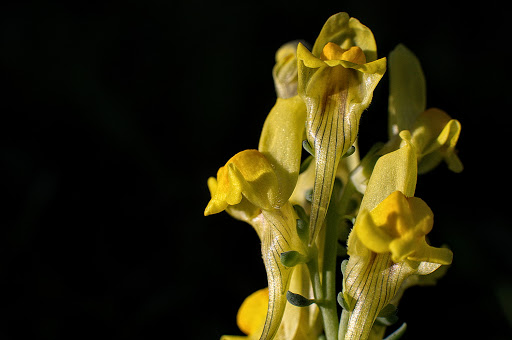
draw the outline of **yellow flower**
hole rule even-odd
[[[265,156],[257,150],[245,150],[232,157],[225,166],[219,169],[217,179],[211,178],[209,182],[212,198],[205,211],[205,215],[216,213],[222,208],[226,209],[232,216],[239,218],[253,226],[261,241],[261,249],[266,270],[269,290],[269,299],[265,323],[262,332],[261,339],[270,339],[276,334],[283,316],[287,302],[286,295],[294,267],[285,267],[281,261],[281,254],[290,251],[295,251],[301,254],[306,254],[307,250],[297,233],[296,226],[297,216],[291,204],[287,201],[280,203],[284,200],[279,191],[278,178]]]
[[[412,135],[411,143],[416,147],[419,166],[418,173],[425,173],[438,165],[444,159],[451,171],[458,172],[463,171],[463,166],[456,153],[455,147],[461,131],[461,124],[443,111],[433,108],[426,110],[426,87],[423,72],[419,61],[415,55],[401,43],[390,53],[389,60],[390,85],[389,106],[389,127],[390,143],[393,144],[399,141],[398,133],[403,130],[410,130]]]
[[[324,221],[330,198],[338,165],[342,155],[349,149],[356,140],[361,113],[371,102],[373,91],[386,70],[386,58],[376,60],[376,45],[371,31],[356,19],[350,17],[345,13],[340,13],[328,18],[310,53],[301,43],[297,47],[298,69],[298,93],[307,105],[306,129],[307,139],[315,154],[315,179],[312,203],[309,244],[313,243]]]
[[[425,202],[414,196],[417,174],[417,165],[416,152],[410,140],[411,136],[408,131],[403,131],[400,135],[403,139],[401,148],[379,158],[371,176],[355,224],[348,241],[348,252],[350,256],[345,271],[343,296],[348,306],[350,314],[344,339],[368,339],[372,326],[380,311],[397,296],[404,281],[413,275],[426,275],[432,273],[442,265],[451,264],[452,254],[449,249],[432,247],[426,241],[425,235],[432,229],[433,219],[432,212]]]
[[[276,53],[275,57],[276,63],[272,71],[276,93],[279,98],[290,98],[297,95],[297,85],[298,81],[297,64],[297,59],[296,54],[299,41],[292,41],[281,46]]]
[[[281,261],[281,254],[292,251],[307,256],[307,249],[297,232],[296,226],[297,214],[288,200],[294,189],[299,173],[305,115],[305,104],[296,96],[287,99],[279,98],[265,121],[259,144],[259,150],[245,150],[235,155],[222,167],[218,170],[217,178],[209,178],[208,184],[212,197],[205,210],[205,215],[215,214],[225,210],[233,216],[248,223],[254,227],[262,242],[261,248],[267,275],[269,297],[265,322],[261,331],[261,339],[271,339],[278,331],[287,303],[286,294],[295,267],[286,267]]]
[[[205,210],[205,215],[218,213],[232,206],[243,203],[247,206],[245,200],[257,208],[252,209],[253,214],[257,212],[258,208],[266,210],[277,209],[286,203],[293,192],[299,174],[304,126],[306,110],[305,106],[300,97],[296,96],[286,99],[278,98],[275,105],[270,112],[264,124],[260,139],[258,150],[245,150],[232,157],[226,164],[218,170],[215,188],[212,197]],[[214,178],[210,178],[209,181],[212,186]]]

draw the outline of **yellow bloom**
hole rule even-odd
[[[381,310],[397,296],[404,281],[413,275],[428,275],[444,264],[451,264],[452,254],[450,250],[442,248],[435,248],[427,244],[425,236],[432,229],[433,217],[432,212],[425,202],[414,196],[417,174],[417,165],[416,152],[411,142],[409,131],[403,131],[400,135],[403,139],[401,148],[382,157],[377,161],[361,204],[360,210],[348,242],[348,253],[350,257],[345,270],[343,297],[348,304],[350,315],[344,339],[368,339],[373,323]]]
[[[390,81],[389,110],[389,130],[391,149],[399,140],[398,135],[401,130],[410,130],[412,135],[411,141],[416,148],[419,165],[419,172],[424,173],[435,167],[444,159],[448,165],[449,169],[455,172],[463,171],[463,166],[456,153],[455,147],[461,131],[461,124],[456,120],[452,119],[444,111],[433,108],[426,110],[426,87],[422,69],[419,61],[415,55],[403,45],[399,45],[390,53],[389,62]]]
[[[324,221],[334,182],[334,178],[342,155],[349,149],[356,140],[361,113],[370,103],[374,89],[385,72],[386,64],[385,58],[376,60],[376,47],[372,32],[356,19],[350,17],[345,13],[340,13],[328,18],[311,52],[300,43],[297,48],[298,68],[298,93],[307,105],[306,129],[307,139],[315,152],[315,180],[312,203],[309,244],[314,241]]]
[[[226,165],[219,170],[217,179],[211,178],[209,182],[212,198],[205,211],[205,215],[216,213],[223,207],[233,216],[239,218],[252,225],[260,238],[261,242],[261,249],[266,270],[269,290],[269,299],[265,323],[261,335],[262,339],[272,338],[277,332],[287,304],[286,294],[294,267],[286,267],[281,262],[281,254],[290,251],[296,251],[302,254],[306,254],[307,250],[297,233],[296,226],[296,214],[291,204],[286,201],[282,206],[276,174],[263,154],[256,150],[246,150],[232,157]]]
[[[272,338],[277,332],[287,305],[286,293],[295,267],[286,267],[281,262],[281,254],[294,251],[306,256],[307,250],[297,233],[296,225],[297,215],[288,200],[294,189],[299,173],[305,115],[305,106],[298,96],[286,99],[278,98],[264,125],[259,145],[259,150],[245,150],[232,157],[217,173],[217,178],[209,178],[208,184],[212,197],[205,210],[205,215],[214,214],[225,210],[233,216],[246,222],[253,226],[262,241],[261,249],[267,274],[269,298],[265,322],[261,331],[261,339]]]

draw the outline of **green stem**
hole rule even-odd
[[[321,269],[321,276],[318,267],[318,258],[315,251],[312,255],[312,259],[308,262],[308,266],[313,287],[315,298],[318,302],[319,309],[322,314],[325,335],[327,340],[338,340],[338,335],[340,322],[337,312],[336,286],[338,234],[338,228],[349,207],[350,200],[355,190],[350,180],[343,189],[340,197],[332,197],[330,207],[327,216],[325,226],[325,235],[323,257],[323,265]]]
[[[336,281],[337,238],[337,225],[329,221],[325,224],[326,230],[325,234],[324,255],[324,261],[322,271],[322,275],[324,282],[323,286],[324,292],[324,304],[322,312],[325,333],[327,340],[333,340],[337,339],[338,331],[338,320],[336,294],[336,289],[335,285]]]
[[[335,212],[338,217],[338,219],[343,217],[348,213],[347,210],[349,207],[350,201],[352,197],[356,191],[356,189],[351,180],[349,179],[344,187],[340,198],[337,202],[336,205],[336,210]]]
[[[339,340],[343,340],[345,338],[346,330],[347,332],[347,327],[350,316],[350,312],[349,312],[344,309],[343,309],[341,317],[340,322],[338,337]]]
[[[308,268],[310,275],[311,281],[313,286],[314,296],[317,301],[323,301],[323,292],[321,283],[320,274],[318,267],[317,251],[316,247],[312,247],[310,253],[311,259],[307,263]]]
[[[349,179],[344,188],[340,199],[337,204],[337,212],[341,218],[348,213],[347,209],[348,209],[350,203],[350,199],[351,199],[356,190],[356,189],[351,180]],[[350,316],[350,312],[343,309],[339,323],[338,334],[338,339],[341,340],[345,339],[345,335],[347,328],[348,323]]]
[[[337,340],[338,322],[336,308],[336,301],[334,298],[334,306],[327,298],[326,292],[320,278],[320,272],[318,269],[318,264],[317,258],[315,255],[308,263],[308,268],[310,273],[314,294],[323,319],[325,335],[327,340]],[[326,276],[324,276],[324,281],[326,281]]]

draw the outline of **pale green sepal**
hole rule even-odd
[[[309,221],[307,222],[304,220],[299,218],[299,219],[296,220],[296,227],[297,233],[299,236],[299,237],[304,244],[307,244],[309,235],[309,231],[308,227]]]
[[[399,319],[397,315],[394,314],[389,316],[384,317],[380,317],[380,316],[376,318],[374,325],[378,324],[388,327],[396,323],[398,320]]]
[[[397,308],[396,306],[392,304],[388,304],[379,312],[378,317],[387,317],[396,314],[397,310]]]
[[[277,177],[280,191],[280,199],[282,204],[288,200],[292,193],[296,185],[300,169],[304,124],[306,117],[306,106],[299,96],[295,96],[287,99],[278,98],[275,105],[270,112],[264,124],[259,143],[259,151],[265,156],[272,166]]]
[[[373,34],[369,28],[362,24],[356,18],[350,18],[348,14],[344,12],[341,12],[329,17],[316,40],[312,50],[314,55],[319,57],[323,48],[327,43],[332,42],[338,44],[342,49],[347,49],[353,46],[357,46],[362,49],[368,62],[377,59],[377,48]]]
[[[347,151],[342,157],[345,158],[349,157],[355,153],[356,151],[356,150],[355,146],[351,146]]]
[[[296,251],[292,250],[281,253],[280,258],[282,264],[287,267],[293,267],[299,264],[308,262],[307,261],[307,256],[304,255]]]
[[[389,111],[389,117],[388,121],[389,127],[388,131],[390,139],[403,130],[410,130],[419,114],[426,109],[426,85],[424,75],[419,61],[413,53],[403,45],[399,44],[389,55],[389,70],[390,84],[388,109]]]
[[[310,156],[309,156],[302,162],[300,166],[299,175],[306,171],[312,162],[312,161],[314,158],[310,153]],[[304,147],[304,144],[303,145]]]
[[[294,306],[299,307],[305,307],[309,306],[315,302],[299,294],[296,294],[290,291],[288,291],[286,295],[287,299],[288,302]]]
[[[308,140],[304,140],[302,144],[303,147],[306,152],[308,152],[309,155],[314,158],[315,155],[314,150],[310,144],[309,144]]]
[[[337,301],[338,303],[344,310],[349,311],[349,306],[345,300],[342,292],[339,292],[337,296]]]
[[[405,323],[403,323],[397,330],[384,339],[385,340],[398,340],[404,335],[407,328],[407,324]]]

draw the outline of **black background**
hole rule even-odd
[[[418,55],[427,79],[427,107],[440,107],[463,124],[458,149],[466,170],[454,175],[444,165],[419,178],[416,195],[424,199],[434,211],[436,222],[430,238],[435,245],[448,244],[454,252],[454,264],[436,287],[415,287],[408,290],[399,307],[399,316],[410,325],[404,339],[511,339],[512,271],[512,226],[509,219],[510,119],[510,24],[505,9],[491,2],[454,4],[447,2],[374,2],[356,1],[289,2],[271,1],[229,3],[189,1],[154,1],[92,4],[84,3],[15,2],[2,5],[0,63],[3,87],[0,104],[0,193],[3,197],[0,231],[0,339],[170,339],[181,333],[183,339],[215,339],[224,334],[240,334],[235,323],[236,310],[248,294],[267,285],[257,237],[251,227],[221,214],[205,218],[202,211],[210,198],[205,181],[236,152],[249,148],[256,148],[262,124],[275,99],[271,72],[277,47],[295,38],[313,42],[327,17],[344,10],[373,30],[381,56],[385,56],[399,43],[403,43]],[[388,77],[384,77],[376,91],[372,105],[363,115],[360,128],[361,153],[386,137]]]

